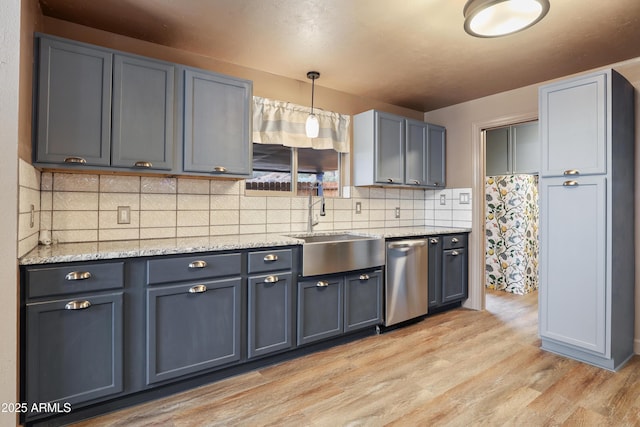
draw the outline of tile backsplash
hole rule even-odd
[[[21,160],[20,171],[20,207],[19,254],[24,254],[37,245],[39,231],[48,232],[54,242],[82,242],[260,233],[293,233],[307,231],[308,197],[244,195],[244,181],[157,177],[123,176],[50,172],[40,172]],[[351,187],[350,198],[325,199],[326,216],[317,216],[319,224],[314,227],[314,231],[431,225],[471,227],[471,189],[424,190]],[[119,223],[118,207],[128,207],[127,223]],[[31,205],[34,205],[34,227],[30,227]],[[314,213],[318,215],[320,203],[314,205]],[[399,207],[400,217],[395,217]]]

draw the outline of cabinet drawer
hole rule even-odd
[[[445,250],[449,249],[462,248],[466,247],[467,241],[467,236],[464,234],[460,234],[456,235],[446,235],[442,236],[443,243],[443,247]]]
[[[74,264],[52,267],[39,267],[27,268],[26,273],[27,298],[34,298],[55,295],[92,292],[101,290],[121,288],[124,286],[124,262],[115,262],[113,263],[89,264]]]
[[[147,284],[154,284],[194,280],[200,279],[236,275],[241,275],[241,254],[235,254],[198,255],[183,257],[155,259],[147,261]]]
[[[285,249],[283,250],[269,250],[249,253],[248,258],[248,273],[256,273],[270,271],[290,269],[292,268],[292,249]]]

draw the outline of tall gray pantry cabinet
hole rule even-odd
[[[615,371],[633,355],[634,329],[634,88],[614,70],[606,70],[541,87],[539,92],[541,145],[540,199],[540,258],[539,329],[543,349]]]

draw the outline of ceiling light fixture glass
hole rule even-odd
[[[498,37],[514,33],[527,28],[537,23],[548,13],[550,6],[549,0],[468,0],[463,10],[463,14],[465,19],[464,26],[465,31],[471,35],[478,37]]]
[[[314,100],[314,96],[315,80],[320,77],[320,73],[316,71],[309,71],[306,77],[312,80],[312,93],[311,112],[306,121],[305,129],[307,138],[314,138],[318,137],[319,131],[319,123],[317,118],[313,112]]]

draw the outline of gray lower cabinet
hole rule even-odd
[[[249,177],[252,173],[251,116],[250,105],[252,97],[252,82],[198,70],[186,69],[183,71],[184,81],[184,161],[183,168],[185,172],[194,172],[225,176]]]
[[[65,298],[29,303],[26,308],[26,327],[28,331],[26,342],[26,398],[29,404],[51,402],[68,403],[72,405],[110,396],[123,391],[123,298],[122,291],[104,294],[76,294]]]
[[[248,331],[248,357],[253,358],[288,349],[293,347],[293,291],[292,276],[290,271],[278,272],[267,275],[250,277],[248,281],[248,320],[247,325]]]
[[[429,244],[429,258],[428,289],[429,309],[434,309],[454,303],[460,302],[468,297],[468,275],[467,234],[453,234],[451,235],[433,236],[428,238]]]
[[[112,53],[71,42],[39,37],[37,80],[36,139],[35,161],[42,163],[56,163],[71,166],[91,165],[96,166],[108,166],[110,162],[110,153],[112,66]]]
[[[343,333],[343,313],[344,277],[332,277],[298,281],[297,328],[297,344],[301,345],[333,337]]]
[[[147,289],[147,383],[151,384],[206,370],[240,360],[241,318],[241,278],[204,281],[165,286],[160,286]]]
[[[383,278],[381,269],[373,272],[350,275],[345,277],[344,316],[344,332],[349,332],[370,326],[374,326],[382,323],[383,313]]]
[[[112,154],[111,165],[120,167],[156,170],[170,170],[174,168],[173,162],[175,107],[175,65],[148,59],[118,54],[114,56],[113,91]]]

